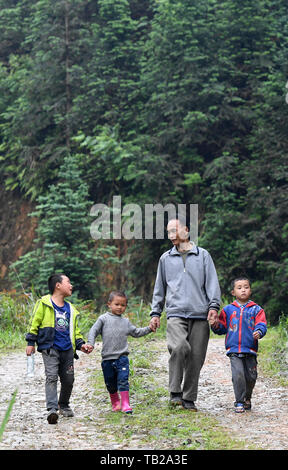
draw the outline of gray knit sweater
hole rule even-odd
[[[136,338],[149,334],[152,331],[149,326],[140,328],[135,327],[128,319],[108,312],[100,316],[89,331],[87,344],[94,346],[95,340],[100,333],[102,337],[102,360],[108,360],[117,359],[124,354],[129,354],[127,336],[130,335]]]

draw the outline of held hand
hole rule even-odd
[[[83,344],[81,347],[81,351],[87,354],[90,354],[94,348],[93,347],[92,345],[87,344]]]
[[[30,356],[35,353],[35,347],[33,346],[27,346],[26,349],[26,355],[29,356]]]
[[[257,330],[253,332],[253,335],[254,339],[259,340],[261,336],[260,332],[261,331]]]
[[[218,319],[214,320],[209,320],[209,326],[211,326],[214,330],[218,330],[219,326],[220,323]]]
[[[209,323],[209,325],[215,328],[219,325],[218,314],[217,310],[209,310],[207,319]]]
[[[160,318],[156,316],[155,317],[151,317],[153,318],[151,319],[149,325],[152,331],[155,332],[158,327],[159,329],[160,325]]]

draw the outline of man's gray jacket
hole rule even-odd
[[[193,244],[193,248],[188,253],[185,262],[175,246],[174,246],[160,257],[153,294],[151,316],[160,316],[165,304],[165,309],[167,314],[167,318],[174,316],[196,319],[206,319],[209,309],[219,309],[221,300],[221,294],[217,274],[212,258],[208,251]]]

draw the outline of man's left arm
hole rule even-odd
[[[214,325],[218,320],[218,311],[220,307],[221,301],[221,292],[220,288],[217,274],[215,266],[211,256],[207,251],[205,254],[204,268],[205,266],[205,286],[206,294],[208,298],[209,302],[208,313],[208,320],[211,325]]]

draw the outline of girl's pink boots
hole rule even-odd
[[[121,392],[120,392],[122,407],[122,412],[126,413],[127,414],[132,414],[132,408],[130,407],[129,398],[129,391],[123,391]]]
[[[110,394],[110,398],[112,406],[112,411],[119,411],[121,410],[121,406],[120,399],[118,393],[119,392],[114,392],[116,393]]]

